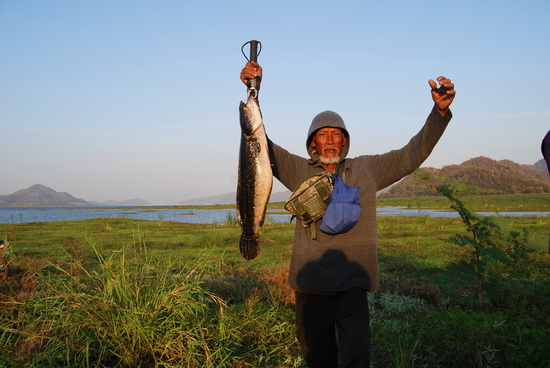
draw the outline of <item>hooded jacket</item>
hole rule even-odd
[[[306,141],[306,149],[309,155],[313,159],[319,159],[319,156],[313,147],[311,147],[311,143],[315,134],[319,129],[327,127],[334,128],[339,128],[345,136],[347,142],[342,148],[341,157],[344,158],[346,157],[349,151],[349,134],[344,122],[340,115],[332,111],[327,110],[327,111],[322,112],[315,116],[311,123]]]
[[[311,239],[310,230],[303,227],[298,221],[295,228],[292,255],[288,281],[292,288],[298,291],[316,294],[331,294],[358,287],[370,290],[379,289],[378,274],[376,204],[376,192],[396,182],[416,170],[429,155],[444,131],[452,116],[450,110],[443,118],[434,106],[423,127],[404,147],[379,155],[366,155],[346,159],[350,144],[350,136],[342,118],[337,114],[331,111],[322,112],[314,118],[309,129],[306,141],[306,148],[310,158],[307,159],[291,153],[269,140],[270,156],[274,176],[293,193],[307,179],[324,171],[318,155],[311,144],[314,133],[319,129],[325,127],[340,128],[347,139],[342,151],[340,159],[345,160],[346,180],[347,185],[359,187],[361,213],[358,223],[348,232],[336,235],[329,235],[319,231],[320,220],[314,224],[317,228],[317,239]]]

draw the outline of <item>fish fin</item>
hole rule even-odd
[[[252,260],[258,257],[260,252],[260,236],[249,236],[243,233],[240,240],[240,252],[242,257],[247,260]]]

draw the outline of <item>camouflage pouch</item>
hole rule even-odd
[[[330,173],[327,171],[308,179],[290,196],[284,207],[295,217],[299,219],[304,227],[308,227],[323,216],[325,212],[333,189],[333,181]],[[311,226],[311,231],[312,239],[316,239],[316,230],[315,226]]]

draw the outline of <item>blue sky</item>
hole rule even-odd
[[[92,201],[142,198],[156,204],[171,204],[191,198],[231,192],[236,188],[239,139],[238,104],[247,94],[238,77],[245,60],[239,48],[249,39],[261,40],[263,47],[259,60],[265,70],[260,98],[267,131],[271,139],[294,153],[305,155],[305,136],[311,120],[318,112],[331,109],[343,116],[352,137],[350,156],[381,153],[401,147],[420,129],[432,106],[428,81],[444,74],[456,83],[457,96],[452,107],[454,119],[424,166],[441,167],[481,156],[531,165],[541,159],[540,142],[550,127],[550,46],[549,0],[488,1],[258,1],[254,2],[115,0],[74,1],[0,0],[0,194],[9,194],[37,183]]]

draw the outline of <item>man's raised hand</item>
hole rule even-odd
[[[454,99],[456,92],[454,89],[454,83],[449,79],[443,76],[441,76],[436,79],[439,83],[439,88],[437,87],[437,83],[433,80],[429,80],[429,84],[431,88],[432,97],[441,115],[444,116],[448,110]]]

